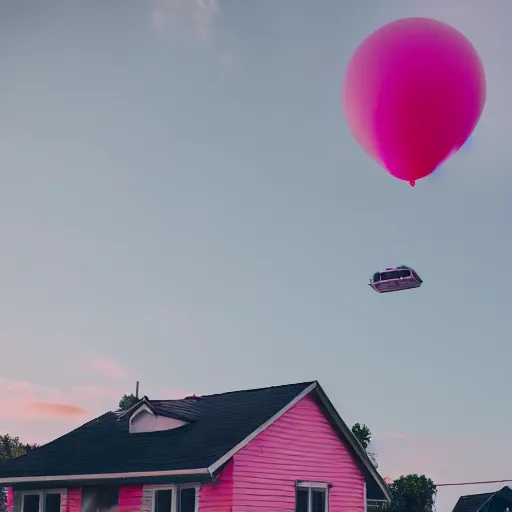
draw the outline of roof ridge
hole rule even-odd
[[[158,401],[181,401],[190,400],[194,398],[200,399],[201,398],[205,398],[221,396],[243,393],[255,392],[273,389],[284,388],[288,388],[296,386],[302,386],[305,388],[314,383],[316,383],[319,381],[313,380],[311,381],[307,381],[285,384],[255,388],[242,389],[222,392],[202,395],[190,395],[186,397],[175,399],[170,398],[168,399],[149,399],[148,398],[149,402]]]

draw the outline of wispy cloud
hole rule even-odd
[[[81,366],[92,367],[108,377],[106,384],[81,385],[52,387],[36,382],[4,378],[0,377],[0,433],[8,433],[14,436],[19,436],[23,441],[42,443],[47,442],[106,412],[117,408],[120,398],[126,393],[130,392],[130,381],[117,378],[128,373],[121,366],[100,358],[90,358]],[[176,387],[168,386],[163,383],[154,383],[143,381],[141,392],[151,398],[166,399],[178,399],[194,394]],[[89,377],[87,381],[96,380]]]
[[[108,410],[115,409],[120,398],[125,391],[122,386],[75,386],[59,388],[55,388],[28,381],[0,378],[0,431],[19,436],[23,441],[43,443],[63,434],[81,424]]]
[[[80,407],[68,404],[45,402],[30,402],[26,404],[28,409],[40,415],[47,415],[50,417],[76,417],[85,416],[88,414],[86,410]]]
[[[186,30],[191,31],[202,40],[208,39],[215,17],[219,11],[219,5],[218,0],[153,0],[152,7],[152,21],[155,28],[161,30],[168,27],[174,29]]]
[[[83,365],[85,369],[101,375],[110,379],[125,379],[129,377],[130,372],[118,362],[99,355],[95,355],[84,360]]]

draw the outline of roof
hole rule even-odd
[[[124,413],[108,412],[53,441],[20,457],[0,463],[0,484],[20,486],[32,482],[48,482],[89,481],[119,478],[126,482],[127,478],[138,480],[165,476],[168,482],[171,477],[190,475],[191,479],[198,480],[200,475],[211,478],[241,448],[301,399],[310,394],[316,399],[334,428],[346,443],[367,478],[369,497],[389,500],[388,488],[348,426],[341,419],[317,381],[194,397],[178,400],[150,400],[146,397]],[[144,405],[159,414],[185,420],[188,424],[172,430],[130,434],[129,423],[131,415]]]
[[[469,495],[461,496],[454,507],[453,512],[479,512],[484,506],[488,502],[495,497],[503,497],[512,501],[512,491],[507,485],[498,491],[493,492]]]

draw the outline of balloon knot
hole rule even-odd
[[[415,187],[416,183],[416,182],[415,180],[411,180],[410,182],[409,180],[409,183],[411,187]]]

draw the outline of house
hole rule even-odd
[[[461,496],[454,507],[453,512],[512,512],[512,489],[506,486],[495,492]]]
[[[8,487],[8,512],[106,512],[112,510],[120,512],[259,512],[287,511],[308,512],[366,512],[368,502],[388,504],[390,499],[388,488],[348,426],[343,422],[317,381],[174,400],[151,400],[145,397],[127,411],[108,412],[65,435],[21,457],[0,464],[0,486]]]

